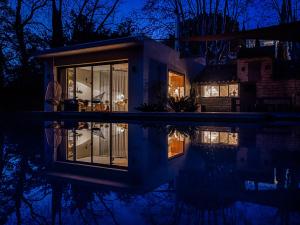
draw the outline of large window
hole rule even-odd
[[[168,77],[168,95],[175,98],[179,98],[184,96],[185,94],[185,88],[184,75],[180,74],[170,71],[169,70]]]
[[[239,95],[239,85],[237,84],[223,84],[219,85],[202,85],[201,88],[201,97],[238,97]]]
[[[122,124],[96,123],[92,122],[93,123],[81,123],[81,128],[72,130],[67,130],[67,145],[65,157],[58,160],[63,160],[81,163],[95,164],[111,166],[122,167],[128,167],[128,124]]]
[[[61,68],[59,71],[59,81],[64,89],[63,96],[65,103],[65,110],[68,110],[68,101],[77,104],[76,109],[80,111],[94,111],[98,112],[103,111],[128,111],[128,63],[113,63],[115,64],[95,65],[80,67]]]

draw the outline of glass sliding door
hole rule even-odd
[[[105,64],[96,64],[94,65],[81,67],[77,66],[66,68],[59,68],[59,82],[62,86],[64,91],[63,94],[63,98],[65,102],[64,107],[64,111],[79,111],[83,112],[88,111],[100,112],[121,111],[128,111],[128,63],[109,63]]]
[[[90,66],[86,67],[76,67],[76,87],[75,85],[76,91],[76,98],[78,101],[79,107],[79,111],[92,111],[91,99],[92,93],[92,68],[93,67]]]
[[[110,102],[111,96],[110,86],[111,82],[110,75],[111,74],[110,69],[110,65],[101,65],[97,66],[93,66],[93,98],[92,96],[93,111],[99,112],[104,111],[110,111]]]
[[[124,63],[120,64],[113,64],[112,67],[112,111],[128,111],[128,63]]]

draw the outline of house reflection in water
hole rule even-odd
[[[221,127],[200,127],[198,131],[198,133],[195,139],[194,143],[199,145],[215,147],[238,147],[239,143],[239,132],[231,128]]]
[[[51,177],[81,181],[89,180],[89,182],[107,184],[107,181],[117,188],[122,187],[126,189],[139,187],[140,190],[149,190],[156,187],[168,178],[168,168],[172,168],[171,171],[175,172],[178,166],[183,160],[188,137],[186,137],[177,131],[167,134],[168,133],[164,128],[159,131],[155,128],[145,128],[137,124],[114,123],[92,122],[63,122],[57,124],[53,127],[46,129],[48,134],[48,141],[47,148],[53,148],[47,152],[53,152],[53,161],[48,172]],[[171,167],[168,162],[172,163]]]
[[[79,129],[66,130],[67,141],[67,148],[61,147],[68,150],[65,155],[63,151],[58,160],[61,161],[71,161],[75,162],[84,163],[104,165],[124,167],[128,166],[128,124],[120,124],[98,123],[92,122],[90,123],[80,123],[78,127]]]
[[[190,224],[183,222],[184,218],[198,218],[199,213],[213,212],[208,214],[204,224],[213,224],[219,222],[233,221],[239,213],[248,214],[241,211],[241,203],[245,203],[242,209],[249,210],[254,206],[259,210],[267,208],[272,211],[276,209],[281,210],[283,219],[292,212],[299,209],[300,192],[299,187],[299,153],[300,135],[299,128],[280,127],[264,128],[259,126],[219,127],[208,126],[178,127],[163,126],[158,128],[154,126],[145,127],[139,124],[107,123],[79,123],[69,129],[65,123],[60,136],[56,131],[57,140],[62,140],[56,147],[53,165],[48,172],[49,177],[53,179],[57,199],[53,198],[53,202],[62,202],[62,194],[63,186],[71,180],[76,196],[84,196],[82,200],[88,202],[94,198],[84,197],[88,193],[93,194],[108,190],[117,193],[131,193],[131,206],[141,215],[152,216],[151,209],[141,212],[141,202],[155,202],[155,212],[169,212],[169,205],[182,205],[182,209],[173,211],[174,218],[181,218],[179,224]],[[161,214],[157,219],[156,224],[166,224]],[[287,158],[298,159],[293,166]],[[116,199],[113,194],[114,200],[122,203],[122,199]],[[61,210],[62,206],[56,206],[57,210]],[[247,216],[248,221],[252,221],[251,217]],[[93,200],[97,206],[99,201]],[[89,193],[87,187],[92,187]],[[277,139],[281,140],[273,143]],[[187,135],[191,131],[191,135]]]

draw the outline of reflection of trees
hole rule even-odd
[[[27,208],[31,216],[30,220],[34,221],[38,224],[47,224],[47,220],[44,216],[40,215],[39,210],[34,207],[35,202],[38,202],[44,199],[49,193],[49,189],[42,178],[41,174],[43,166],[35,162],[34,157],[20,145],[16,144],[11,144],[5,141],[3,136],[1,136],[1,169],[0,194],[1,200],[1,212],[4,212],[1,216],[1,223],[5,223],[9,216],[14,212],[16,217],[16,224],[24,224],[25,215],[23,218],[22,212]],[[31,191],[35,189],[39,189],[38,194],[33,197],[31,195]]]
[[[123,198],[122,195],[123,194],[111,196],[112,193],[109,191],[101,190],[101,188],[95,189],[75,184],[67,184],[63,185],[58,182],[52,183],[52,188],[53,192],[52,197],[52,219],[53,223],[58,222],[64,224],[63,219],[67,219],[71,215],[81,219],[84,224],[103,224],[99,222],[104,219],[105,221],[110,218],[113,224],[119,224],[117,216],[117,213],[114,208],[114,203],[119,201]],[[65,218],[61,218],[63,214]]]

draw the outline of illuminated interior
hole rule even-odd
[[[184,146],[185,142],[184,140],[184,136],[177,132],[172,133],[174,134],[168,136],[168,158],[171,158],[179,155],[184,153]]]
[[[237,84],[222,84],[220,85],[202,85],[201,88],[201,97],[239,97],[239,85]]]
[[[112,166],[124,167],[128,167],[128,125],[126,124],[93,123],[84,123],[83,129],[69,130],[67,132],[67,147],[66,160],[92,164],[96,164]]]
[[[175,98],[179,98],[184,96],[185,94],[185,89],[184,75],[180,74],[170,71],[169,70],[168,77],[168,82],[169,86],[168,91],[169,96],[171,96]]]
[[[217,144],[228,145],[237,146],[238,144],[238,133],[225,132],[211,131],[201,131],[201,143],[208,144]]]
[[[63,96],[65,100],[77,100],[79,111],[128,111],[128,63],[120,63],[116,64],[110,64],[79,67],[65,68],[60,69],[60,75],[59,79],[64,91]]]

